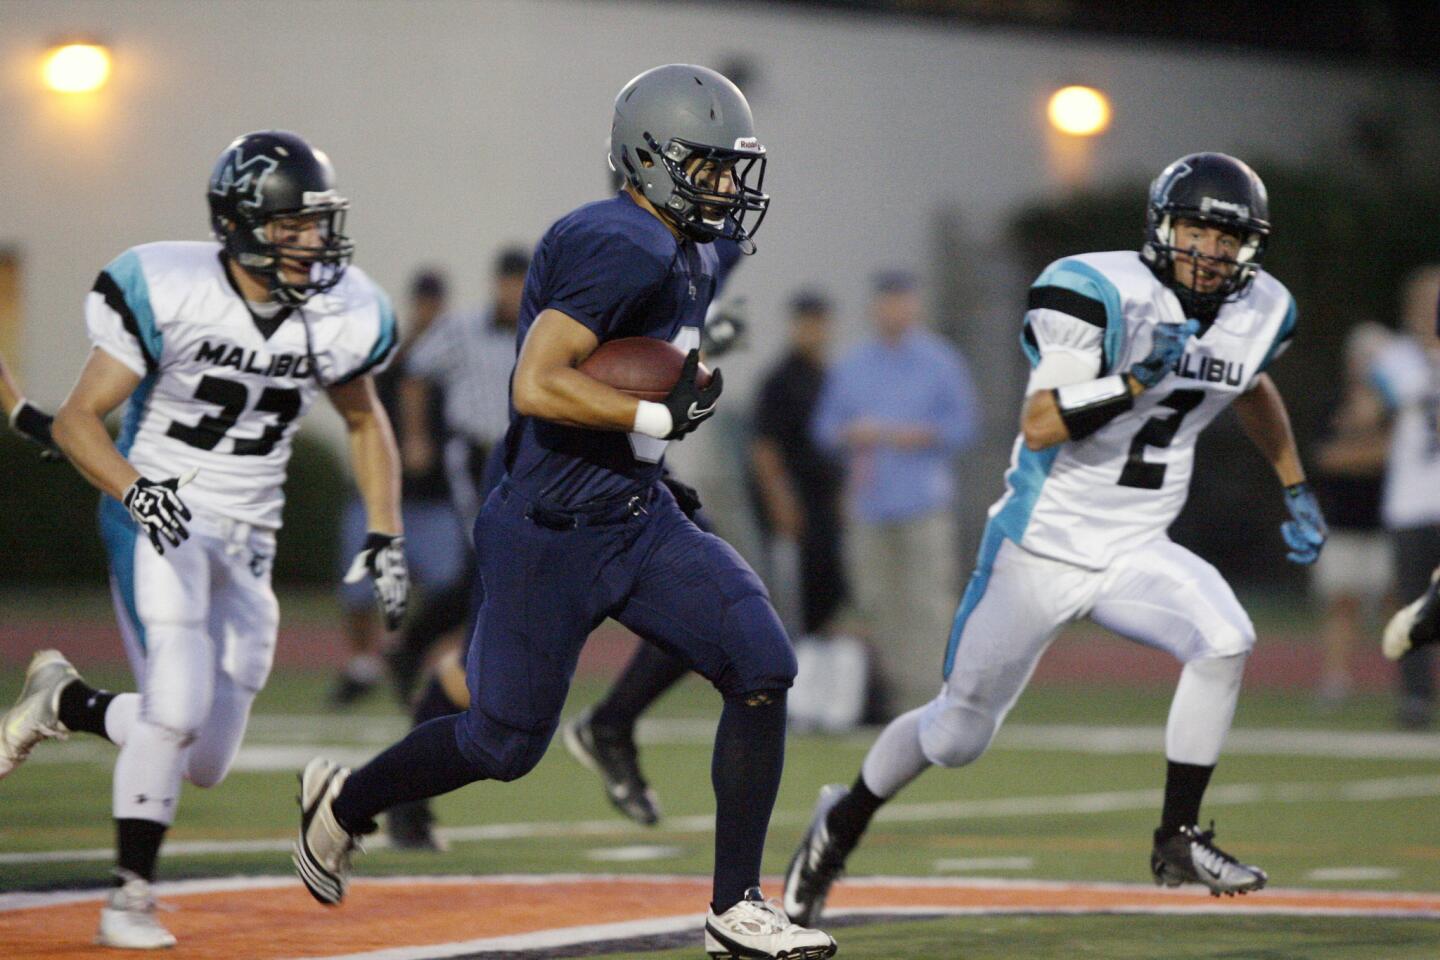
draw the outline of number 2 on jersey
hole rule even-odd
[[[1175,411],[1172,415],[1152,417],[1143,424],[1132,441],[1126,463],[1117,482],[1123,486],[1153,490],[1162,488],[1167,465],[1162,463],[1151,463],[1144,459],[1145,447],[1166,448],[1172,443],[1185,417],[1203,402],[1206,393],[1200,390],[1177,389],[1157,404]]]
[[[249,391],[244,384],[224,378],[206,375],[202,377],[194,395],[194,399],[220,407],[219,415],[203,415],[193,427],[172,421],[165,435],[200,449],[213,450],[230,429],[234,427],[249,402]],[[293,388],[266,387],[261,393],[254,410],[276,414],[275,422],[267,426],[259,438],[237,438],[234,443],[233,454],[259,456],[271,452],[289,424],[299,415],[301,406],[299,390]]]

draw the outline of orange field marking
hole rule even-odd
[[[665,930],[693,923],[697,941],[710,883],[704,878],[570,875],[547,877],[374,878],[357,881],[342,908],[320,908],[296,882],[278,878],[188,882],[159,886],[161,902],[173,908],[161,917],[181,942],[169,956],[186,960],[320,958],[382,951],[389,958],[440,956],[485,949],[493,939],[563,932],[565,928],[623,925],[580,936],[581,941],[659,931],[641,921],[665,921]],[[1219,912],[1405,916],[1440,919],[1440,894],[1340,892],[1281,889],[1220,902],[1199,891],[1174,891],[1138,886],[946,879],[859,879],[839,884],[831,901],[834,912],[964,913]],[[101,893],[0,897],[0,953],[9,958],[64,960],[117,955],[92,945]]]

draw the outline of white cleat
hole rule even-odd
[[[67,739],[68,731],[58,718],[59,694],[71,681],[79,679],[79,674],[60,652],[53,650],[41,650],[34,655],[27,669],[24,685],[16,702],[0,719],[0,779],[4,777],[27,758],[34,746],[46,739]]]
[[[314,898],[324,905],[338,905],[343,898],[352,871],[351,854],[360,847],[359,839],[340,826],[334,815],[332,804],[351,771],[322,758],[315,758],[308,763],[300,775],[300,804],[302,817],[299,832],[292,851],[292,860],[298,875]]]
[[[116,870],[124,884],[113,890],[101,912],[100,926],[95,941],[99,945],[121,949],[146,950],[163,949],[175,946],[176,938],[155,918],[156,904],[149,882],[128,870]]]
[[[765,900],[759,888],[755,887],[747,891],[743,899],[718,916],[712,910],[707,913],[705,928],[705,948],[710,957],[755,960],[823,960],[836,954],[837,946],[833,938],[821,931],[803,927],[791,922],[777,902]]]

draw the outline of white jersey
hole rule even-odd
[[[1296,323],[1295,301],[1283,285],[1262,271],[1244,296],[1223,305],[1211,327],[1189,340],[1183,358],[1164,379],[1135,398],[1133,407],[1081,441],[1067,441],[1037,453],[1016,439],[1004,496],[991,508],[982,561],[1006,538],[1033,554],[1099,570],[1124,553],[1163,536],[1186,502],[1197,436],[1234,398],[1248,390],[1271,362],[1287,347]],[[1179,300],[1132,250],[1067,257],[1047,267],[1031,288],[1021,345],[1034,366],[1046,352],[1066,351],[1086,358],[1102,376],[1122,372],[1150,353],[1155,325],[1186,321]]]
[[[198,476],[183,491],[189,509],[271,530],[280,528],[284,481],[296,422],[310,407],[320,390],[384,368],[396,344],[395,316],[387,297],[360,269],[350,266],[338,285],[282,318],[267,337],[224,269],[219,244],[211,242],[163,242],[138,246],[125,252],[102,271],[86,301],[87,328],[93,343],[143,378],[127,404],[117,448],[143,475],[160,480],[198,467]]]
[[[1440,360],[1411,336],[1397,338],[1379,353],[1372,364],[1371,381],[1378,388],[1394,417],[1394,423],[1387,461],[1382,509],[1383,522],[1388,529],[1406,529],[1440,524],[1440,437],[1440,364]]]

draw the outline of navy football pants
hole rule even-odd
[[[759,578],[726,542],[697,528],[679,509],[671,493],[657,481],[631,506],[621,502],[607,511],[590,515],[553,512],[530,502],[507,482],[490,494],[476,526],[476,544],[485,599],[478,612],[466,665],[472,706],[454,731],[460,752],[490,778],[508,780],[524,775],[539,761],[555,731],[580,652],[588,635],[609,616],[685,662],[712,682],[725,697],[787,689],[793,681],[796,667],[793,651]]]

